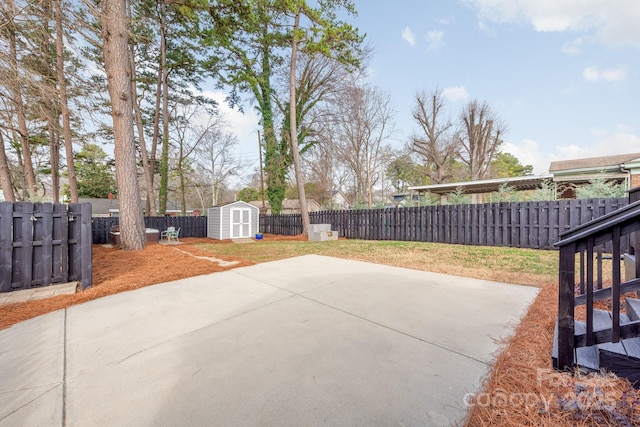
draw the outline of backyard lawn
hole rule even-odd
[[[215,243],[197,243],[197,247],[220,255],[236,257],[256,263],[309,254],[324,255],[428,271],[504,282],[539,287],[557,280],[558,253],[554,251],[491,247],[470,246],[417,242],[342,240],[326,242],[288,241],[277,241],[268,239],[257,244],[230,245]]]

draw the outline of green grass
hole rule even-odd
[[[198,244],[198,247],[218,255],[245,259],[257,263],[310,254],[324,255],[437,272],[533,286],[539,286],[557,281],[558,251],[537,250],[513,248],[471,246],[417,242],[345,240],[325,242],[282,241],[263,241],[250,244],[219,243],[213,244]]]

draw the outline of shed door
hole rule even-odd
[[[251,237],[251,210],[246,208],[231,208],[231,238],[244,238]]]

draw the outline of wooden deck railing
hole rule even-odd
[[[558,343],[558,357],[557,368],[562,370],[574,368],[574,352],[575,348],[610,342],[616,343],[623,339],[640,336],[640,324],[620,325],[620,294],[640,289],[640,279],[636,278],[623,282],[621,275],[621,248],[625,237],[630,239],[629,246],[637,249],[639,241],[636,231],[640,230],[640,201],[636,201],[616,211],[591,221],[562,234],[561,240],[555,244],[560,249],[559,274]],[[611,329],[594,331],[593,325],[594,301],[611,299]],[[611,286],[603,286],[603,246],[608,243],[612,249]],[[586,305],[586,333],[575,335],[574,308],[581,305]],[[640,258],[636,250],[635,271],[640,273]],[[576,271],[578,269],[579,279],[576,284]],[[576,257],[579,265],[576,270]]]

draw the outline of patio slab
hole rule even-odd
[[[476,391],[498,344],[493,340],[509,334],[539,290],[533,288],[442,275],[314,255],[307,255],[148,287],[95,300],[25,322],[0,332],[0,347],[13,349],[0,354],[0,377],[10,379],[0,387],[7,405],[0,415],[0,426],[15,425],[21,413],[32,406],[30,425],[58,425],[62,415],[67,425],[160,425],[346,425],[456,425],[466,416],[465,394]]]

